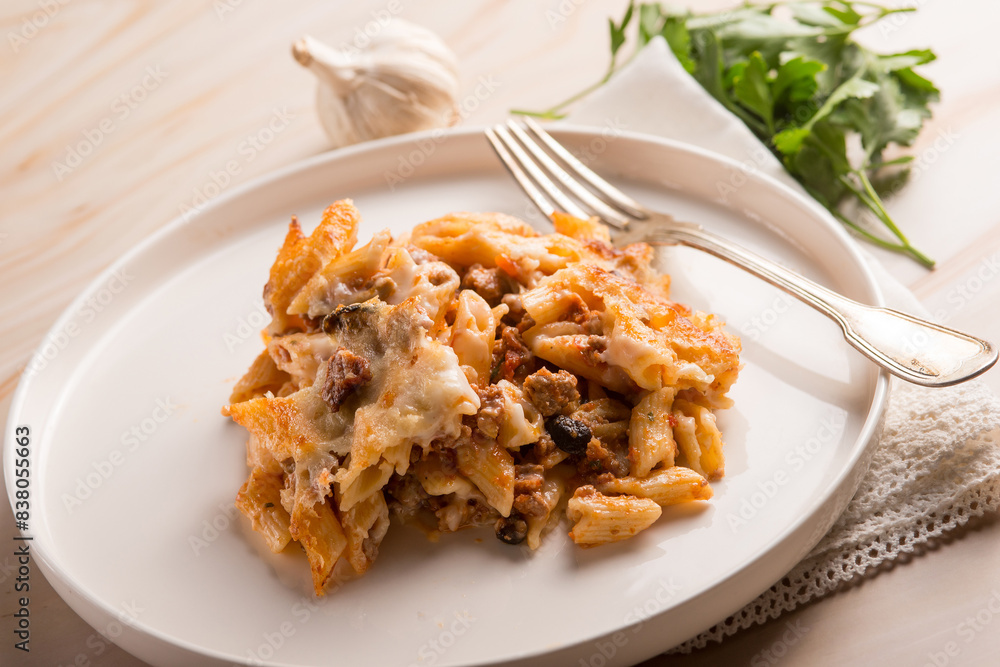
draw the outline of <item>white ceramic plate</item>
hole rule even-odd
[[[362,238],[385,226],[400,233],[414,224],[455,210],[498,210],[541,221],[493,156],[480,132],[467,130],[393,139],[317,157],[226,195],[189,221],[177,220],[128,254],[92,284],[59,320],[19,386],[9,418],[4,470],[13,502],[13,428],[24,424],[32,428],[32,524],[35,561],[74,611],[125,649],[155,665],[250,663],[292,665],[627,664],[651,656],[722,620],[780,577],[819,539],[852,495],[864,470],[885,403],[887,379],[848,347],[833,323],[735,268],[689,249],[669,249],[664,258],[677,300],[723,315],[744,340],[744,368],[732,395],[737,405],[719,418],[727,443],[727,475],[705,508],[675,508],[636,539],[591,550],[577,549],[560,530],[535,554],[499,543],[486,530],[460,532],[432,545],[413,529],[393,524],[371,573],[320,601],[314,600],[303,553],[272,555],[231,506],[244,475],[244,431],[219,415],[232,386],[261,348],[261,288],[292,213],[310,230],[325,205],[340,197],[353,197],[365,220]],[[609,140],[585,129],[557,133],[642,201],[725,235],[859,300],[880,303],[878,289],[847,236],[814,203],[727,160],[684,145],[629,134]]]

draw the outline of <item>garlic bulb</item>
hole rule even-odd
[[[293,45],[293,55],[300,64],[310,69],[318,77],[317,108],[322,125],[335,146],[342,146],[376,138],[449,125],[457,120],[458,71],[455,56],[437,35],[426,29],[399,19],[393,19],[372,37],[367,47],[359,53],[351,53],[333,48],[309,36],[305,36]]]

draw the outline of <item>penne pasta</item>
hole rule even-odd
[[[698,467],[690,466],[709,479],[716,479],[724,474],[723,440],[716,424],[715,416],[709,409],[679,398],[674,402],[675,416],[678,420],[684,419],[685,454],[690,458],[697,457]]]
[[[330,261],[310,278],[308,283],[298,292],[288,307],[288,313],[294,315],[306,315],[314,317],[324,314],[339,305],[365,300],[357,295],[366,293],[365,286],[371,287],[370,283],[382,266],[385,253],[391,240],[391,236],[388,231],[384,230],[375,234],[371,241],[362,247],[340,255]]]
[[[584,486],[577,489],[567,506],[567,517],[574,523],[570,536],[575,543],[585,546],[593,546],[626,539],[649,527],[661,515],[661,508],[657,503],[649,499],[626,495],[616,496],[607,496],[599,492],[591,486]]]
[[[230,396],[230,403],[239,403],[263,396],[269,392],[277,393],[285,383],[291,379],[289,375],[279,369],[268,352],[264,350],[256,358],[247,372],[236,384]]]
[[[552,217],[554,227],[556,232],[577,240],[597,240],[607,244],[611,243],[610,231],[607,226],[600,222],[598,218],[581,219],[561,212],[555,212]]]
[[[334,567],[347,545],[347,539],[341,526],[330,506],[324,502],[319,502],[312,505],[298,504],[292,514],[289,528],[290,536],[301,544],[309,560],[315,593],[319,596],[324,595],[324,589],[332,573]]]
[[[669,468],[673,465],[678,448],[674,439],[672,407],[676,390],[670,387],[665,387],[649,393],[633,408],[629,425],[629,457],[631,464],[631,474],[640,477],[648,475],[653,468],[662,465]]]
[[[291,540],[290,526],[291,518],[289,514],[281,504],[280,494],[284,485],[281,473],[270,473],[255,467],[237,495],[236,506],[246,516],[250,519],[254,530],[261,533],[271,551],[277,553],[284,549]]]
[[[496,323],[491,309],[485,299],[472,290],[462,290],[459,295],[457,309],[451,335],[451,345],[457,355],[459,363],[472,369],[475,373],[476,383],[480,386],[488,386],[492,364],[492,353],[496,336]]]
[[[652,270],[653,250],[646,244],[612,247],[608,230],[600,222],[554,214],[556,233],[543,235],[521,220],[498,213],[455,213],[417,225],[410,234],[396,239],[387,231],[376,232],[368,243],[355,247],[361,217],[348,199],[328,206],[319,225],[308,237],[293,219],[270,272],[263,298],[273,319],[262,333],[266,347],[235,386],[223,413],[247,430],[247,478],[236,495],[236,506],[273,552],[297,543],[306,552],[316,596],[370,570],[394,515],[418,523],[432,535],[488,526],[499,540],[536,550],[565,515],[573,523],[568,538],[586,547],[627,539],[656,523],[664,506],[712,498],[709,481],[724,474],[723,440],[713,411],[732,404],[726,394],[739,373],[739,339],[725,331],[720,319],[668,300],[669,278]]]
[[[331,260],[346,252],[354,245],[360,216],[350,200],[343,200],[333,204],[324,211],[321,222],[308,238],[303,235],[297,220],[293,219],[264,289],[264,298],[273,319],[267,330],[272,334],[280,334],[290,326],[299,323],[299,319],[290,316],[288,309],[300,290]]]
[[[342,513],[342,525],[346,542],[344,556],[350,564],[357,575],[363,575],[375,560],[378,552],[378,548],[388,529],[389,522],[388,507],[381,492],[374,492],[348,511]]]
[[[479,446],[469,443],[460,445],[455,449],[457,461],[458,470],[480,490],[490,505],[503,517],[509,516],[514,501],[514,463],[511,455],[500,443],[495,442],[489,445]]]
[[[655,471],[648,475],[609,479],[598,484],[596,489],[606,494],[625,494],[651,500],[661,506],[665,506],[698,500],[709,500],[713,493],[705,478],[690,468],[679,466],[672,466]]]

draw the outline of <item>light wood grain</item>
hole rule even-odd
[[[0,226],[0,412],[5,419],[21,368],[59,314],[89,280],[126,250],[180,214],[231,160],[240,167],[225,190],[328,148],[313,109],[314,80],[289,57],[289,44],[306,31],[335,44],[346,43],[387,4],[378,0],[358,2],[237,2],[71,0],[47,17],[36,1],[14,0],[0,5]],[[904,258],[872,251],[948,324],[996,339],[1000,336],[1000,188],[995,185],[1000,156],[1000,73],[992,47],[1000,6],[983,0],[956,3],[928,0],[890,32],[870,29],[864,39],[882,51],[932,46],[941,58],[926,70],[943,91],[943,100],[914,151],[928,162],[916,180],[889,204],[913,242],[940,261],[930,274]],[[987,519],[949,541],[838,594],[689,657],[652,659],[647,665],[779,664],[926,664],[954,635],[956,625],[983,609],[1000,585],[1000,521]],[[460,3],[402,1],[402,17],[436,30],[458,53],[466,95],[486,76],[498,84],[462,121],[474,125],[501,120],[511,107],[541,108],[562,99],[598,78],[606,65],[606,17],[621,15],[625,0],[468,0]],[[0,660],[1,664],[130,666],[143,664],[102,639],[37,577],[32,582],[32,652],[28,657],[11,649],[10,623],[15,601],[8,548],[0,548]],[[965,643],[949,665],[992,665],[1000,648],[1000,617]],[[264,127],[277,111],[292,118],[273,141],[250,157],[240,151],[241,142]],[[0,511],[0,543],[9,544],[16,531],[5,500]],[[790,623],[809,629],[793,645],[784,640]],[[57,166],[89,145],[90,152],[68,171]],[[28,40],[11,42],[33,20],[42,24]],[[984,379],[1000,391],[1000,373],[992,370]],[[712,0],[697,7],[724,7],[733,4]]]

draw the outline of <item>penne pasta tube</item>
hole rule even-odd
[[[462,290],[459,295],[457,309],[451,335],[451,345],[457,356],[460,364],[470,367],[475,373],[476,383],[484,387],[489,384],[493,349],[496,337],[496,325],[491,308],[485,299],[472,290]]]
[[[509,516],[513,503],[514,493],[513,488],[515,475],[513,458],[509,452],[498,443],[478,446],[471,443],[458,445],[456,452],[459,471],[477,486],[492,507],[505,517]]]
[[[615,478],[601,482],[596,486],[599,491],[606,494],[625,494],[649,499],[661,506],[665,506],[698,500],[709,500],[714,493],[705,478],[690,468],[673,466],[655,471],[647,476],[630,476],[622,478]]]
[[[378,552],[378,547],[385,535],[389,525],[388,508],[381,492],[375,492],[346,512],[341,515],[346,544],[344,555],[358,576],[364,574],[372,564]]]
[[[676,390],[669,386],[646,394],[633,409],[629,425],[629,455],[631,475],[644,478],[655,467],[661,464],[667,467],[673,466],[674,459],[677,449],[673,433],[674,418],[672,412],[672,407]]]
[[[585,546],[592,546],[626,539],[647,528],[658,519],[662,511],[657,503],[649,499],[626,495],[608,496],[601,493],[592,486],[584,486],[577,489],[567,506],[567,517],[575,523],[569,535],[575,543]]]
[[[684,437],[688,439],[687,449],[693,453],[697,451],[698,463],[700,468],[699,472],[709,479],[716,479],[724,475],[724,466],[723,443],[721,434],[716,424],[716,419],[714,414],[706,408],[682,399],[674,401],[674,409],[681,414],[690,416],[691,421],[686,423]]]
[[[281,491],[284,486],[282,475],[278,473],[269,473],[255,467],[237,495],[236,506],[242,513],[250,519],[254,530],[262,534],[270,550],[275,553],[282,551],[292,538],[290,531],[291,517],[281,504]]]

